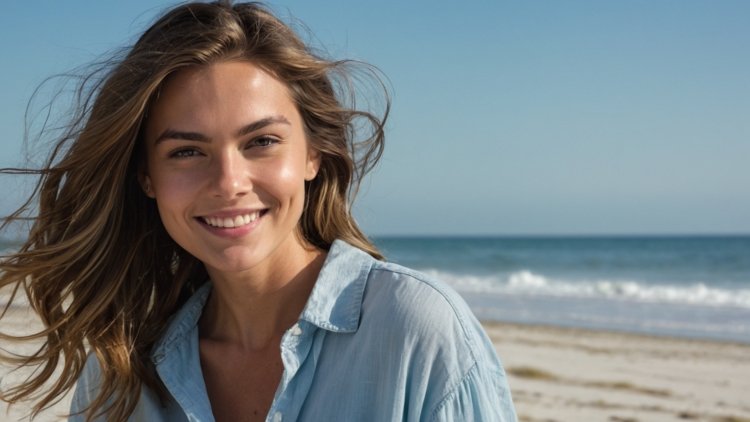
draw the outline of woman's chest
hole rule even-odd
[[[264,421],[271,406],[284,369],[278,347],[257,353],[239,351],[235,349],[218,347],[201,347],[201,367],[206,389],[214,416],[217,421]]]

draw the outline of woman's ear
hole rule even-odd
[[[150,177],[149,175],[142,171],[138,171],[138,180],[145,195],[152,199],[155,198],[155,194],[154,194]]]
[[[305,175],[305,180],[309,181],[313,180],[316,176],[320,167],[321,155],[319,151],[311,147],[308,152],[308,157],[306,170]]]

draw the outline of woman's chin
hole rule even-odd
[[[204,261],[204,265],[205,265],[209,274],[213,279],[224,274],[228,275],[245,273],[257,267],[258,263],[258,260],[248,256],[233,256],[222,259],[213,259]]]

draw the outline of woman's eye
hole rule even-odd
[[[278,141],[278,140],[272,137],[267,136],[263,136],[263,137],[256,138],[251,141],[248,145],[248,147],[267,147],[272,145],[279,142]]]
[[[181,149],[179,150],[174,151],[168,156],[171,158],[188,158],[193,157],[199,155],[198,151],[194,149]]]

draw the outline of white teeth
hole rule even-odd
[[[250,223],[255,221],[259,217],[259,213],[255,212],[250,214],[238,215],[233,218],[225,218],[207,217],[203,217],[202,220],[207,224],[214,227],[225,228],[234,228],[249,224]]]

